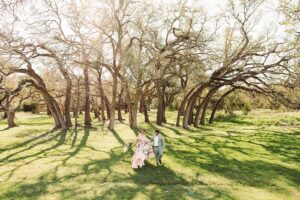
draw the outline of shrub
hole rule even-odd
[[[246,115],[251,111],[251,109],[248,103],[244,103],[242,107],[243,114]]]
[[[23,106],[23,110],[24,112],[28,112],[37,113],[38,111],[38,105],[36,103],[33,103],[29,104],[24,104]]]

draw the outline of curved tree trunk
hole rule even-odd
[[[210,116],[209,123],[210,124],[212,124],[214,120],[216,111],[218,110],[222,102],[226,96],[227,96],[235,90],[237,88],[233,88],[231,89],[222,95],[219,99],[215,104],[212,110],[212,112]]]
[[[183,120],[183,128],[188,129],[189,123],[188,125],[189,120],[190,112],[193,112],[192,111],[196,98],[201,95],[202,91],[205,89],[208,84],[209,83],[205,83],[205,84],[200,85],[196,91],[192,92],[190,97],[187,101],[186,109],[185,110]]]
[[[44,99],[47,105],[47,112],[49,112],[49,116],[50,114],[53,118],[55,123],[55,128],[60,128],[61,126],[60,121],[55,110],[53,105],[49,102],[51,101],[47,99],[46,95],[42,95],[44,96]]]
[[[50,110],[48,104],[47,106],[47,115],[50,116],[52,114]]]
[[[51,105],[52,103],[53,109],[52,113],[53,112],[55,113],[51,115],[55,115],[58,121],[59,121],[59,126],[58,124],[57,128],[67,129],[67,124],[66,126],[65,120],[58,104],[56,100],[52,97],[49,98]]]
[[[221,86],[219,85],[215,87],[210,90],[203,100],[199,106],[195,117],[194,126],[197,127],[199,126],[199,119],[201,113],[200,124],[203,125],[205,124],[205,120],[206,112],[209,101],[211,98],[218,90]]]
[[[191,109],[189,113],[188,120],[188,125],[189,125],[193,124],[194,120],[194,109],[196,102],[197,98],[194,98],[193,103],[192,101]]]
[[[192,111],[193,112],[193,110],[192,110],[194,105],[193,105],[195,101],[195,100],[197,97],[198,93],[194,93],[187,101],[187,103],[183,118],[183,128],[188,129],[189,125],[189,119]]]
[[[204,99],[199,105],[196,112],[195,117],[194,123],[194,127],[198,128],[199,126],[199,122],[198,124],[199,120],[199,117],[202,110],[204,103]]]
[[[33,84],[37,90],[41,92],[43,96],[46,103],[47,104],[53,118],[54,118],[55,124],[55,128],[58,128],[67,129],[67,125],[66,125],[64,117],[57,101],[50,95],[46,89],[37,85]],[[31,79],[30,81],[32,81]]]
[[[180,125],[180,119],[181,115],[185,114],[184,113],[184,109],[186,105],[188,99],[192,92],[194,91],[195,87],[191,89],[184,98],[180,105],[177,115],[176,126],[179,127]]]
[[[205,125],[205,121],[206,113],[209,102],[211,98],[210,98],[204,103],[201,115],[200,123],[201,125]]]
[[[38,47],[48,52],[48,54],[44,54],[44,56],[53,58],[57,62],[59,70],[63,76],[66,81],[66,89],[64,107],[64,113],[65,123],[67,128],[72,126],[71,118],[70,113],[71,99],[72,81],[68,73],[68,70],[65,68],[64,63],[55,51],[43,44]],[[58,112],[58,111],[55,104],[53,107],[56,112]],[[31,67],[29,70],[33,71]],[[41,78],[39,77],[41,81],[43,82]],[[87,66],[84,67],[87,68]],[[60,116],[57,117],[60,118]]]
[[[42,95],[48,107],[55,122],[55,128],[58,128],[67,129],[66,123],[61,110],[58,103],[51,95],[47,90],[43,82],[40,84],[43,86],[38,85],[36,82],[31,79],[27,79],[22,81],[29,82],[42,94]]]
[[[14,68],[13,71],[17,73],[21,73],[26,74],[32,78],[34,79],[26,79],[22,80],[24,82],[28,82],[32,84],[42,95],[46,103],[46,104],[51,112],[55,122],[55,127],[58,128],[66,129],[67,127],[63,115],[59,106],[56,100],[51,96],[46,87],[46,85],[43,80],[33,69],[31,65],[31,63],[27,62],[27,69]]]

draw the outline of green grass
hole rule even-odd
[[[148,133],[152,134],[155,129],[160,129],[166,138],[166,150],[163,158],[164,166],[156,167],[154,163],[154,159],[150,160],[144,168],[137,170],[131,169],[130,162],[133,151],[123,153],[123,144],[134,141],[137,131],[128,127],[127,120],[117,124],[114,132],[107,131],[107,125],[94,120],[92,128],[88,129],[80,128],[67,131],[51,131],[53,120],[44,115],[17,114],[17,123],[21,126],[11,129],[6,129],[5,121],[0,121],[0,199],[114,199],[118,200],[129,199],[168,199],[172,200],[193,199],[260,199],[264,200],[287,199],[300,199],[300,112],[280,112],[259,110],[249,113],[246,117],[240,114],[235,117],[228,117],[224,115],[219,115],[215,124],[205,126],[187,131],[174,125],[176,116],[175,112],[167,112],[168,123],[161,127],[156,126],[154,122],[155,113],[150,112],[151,123],[147,124],[142,122],[143,118],[139,116],[140,128],[146,128]]]

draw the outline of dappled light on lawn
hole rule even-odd
[[[126,119],[121,123],[116,124],[116,131],[112,132],[102,127],[101,123],[95,123],[91,129],[82,128],[72,129],[67,131],[51,130],[50,118],[41,115],[38,119],[46,125],[34,123],[38,116],[20,113],[24,118],[16,121],[23,126],[10,130],[2,130],[0,134],[6,140],[1,140],[0,159],[0,199],[71,199],[75,196],[80,199],[179,199],[209,199],[213,198],[230,199],[296,199],[299,194],[299,157],[300,117],[298,113],[284,113],[253,111],[260,115],[239,115],[231,119],[224,121],[222,115],[218,116],[215,124],[206,127],[197,129],[187,130],[174,126],[175,119],[162,127],[152,124],[142,123],[141,126],[151,135],[155,129],[160,129],[166,140],[166,149],[163,159],[164,166],[156,166],[155,159],[150,159],[142,169],[131,169],[132,148],[124,154],[123,148],[125,144],[134,141],[136,136],[135,131],[128,128]],[[282,121],[299,124],[292,126],[281,125]],[[171,120],[177,113],[168,111],[167,114]],[[150,112],[150,119],[154,120],[155,113]]]

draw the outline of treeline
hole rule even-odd
[[[149,122],[148,111],[150,107],[157,109],[156,124],[161,125],[167,122],[165,114],[166,109],[177,105],[178,113],[176,125],[184,128],[197,127],[206,123],[207,110],[211,109],[209,123],[213,123],[216,112],[221,108],[230,110],[230,106],[234,106],[234,94],[239,93],[262,96],[268,101],[299,109],[299,102],[294,93],[299,86],[298,31],[290,28],[289,42],[272,35],[274,30],[257,31],[261,9],[266,6],[263,0],[240,1],[228,1],[226,7],[214,16],[208,16],[206,9],[195,1],[171,1],[164,4],[150,1],[118,0],[78,1],[69,1],[44,0],[37,2],[24,0],[9,3],[1,2],[0,8],[4,16],[0,30],[0,49],[1,93],[0,101],[1,111],[7,114],[9,127],[15,126],[14,117],[16,111],[25,100],[42,105],[54,119],[56,128],[68,128],[73,126],[71,118],[75,117],[75,125],[78,125],[77,119],[80,112],[84,112],[84,125],[90,127],[92,119],[91,112],[100,120],[109,120],[108,128],[113,131],[116,120],[122,120],[122,110],[129,114],[129,127],[137,127],[137,112],[143,112],[145,122]],[[292,9],[297,6],[292,2],[280,5],[277,12],[289,22],[297,23],[299,19],[286,12],[287,8]],[[244,110],[249,109],[245,103]]]

